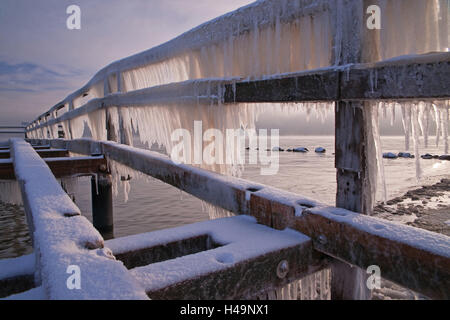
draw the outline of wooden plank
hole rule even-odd
[[[147,291],[147,295],[154,300],[184,300],[233,299],[254,299],[259,294],[279,288],[301,278],[324,269],[327,265],[327,260],[314,259],[311,255],[313,251],[311,244],[306,244],[269,252],[266,254],[242,262],[236,263],[231,266],[216,272],[200,275],[157,290]],[[289,273],[286,278],[280,279],[277,275],[277,266],[283,260],[287,261],[289,266]]]
[[[356,66],[348,73],[344,72],[340,72],[340,84],[341,100],[409,100],[432,99],[442,99],[450,97],[450,60],[450,53],[439,53],[426,55],[389,62],[382,62],[374,64],[368,64]]]
[[[170,84],[124,93],[118,93],[97,99],[93,99],[83,106],[65,113],[59,117],[40,124],[27,132],[66,121],[97,110],[114,106],[126,107],[131,106],[141,106],[150,107],[155,104],[170,104],[181,100],[185,102],[214,104],[218,103],[221,96],[221,87],[225,86],[223,99],[225,103],[252,102],[256,103],[348,100],[357,101],[372,100],[415,99],[435,99],[450,98],[450,87],[446,85],[450,80],[450,53],[434,53],[390,61],[367,64],[350,64],[344,67],[332,67],[269,77],[264,80],[258,80],[224,79],[220,80],[202,79]]]
[[[35,287],[34,278],[34,274],[28,275],[22,275],[4,279],[0,279],[0,298],[4,298],[9,296],[15,294],[29,290]]]
[[[331,208],[321,209],[306,209],[301,216],[296,218],[295,229],[309,236],[313,239],[314,248],[329,255],[364,269],[371,265],[376,265],[380,267],[382,277],[397,283],[434,299],[450,299],[450,237],[425,230],[401,225],[396,225],[384,220],[347,211],[337,211]]]
[[[70,155],[69,154],[68,150],[54,149],[38,149],[37,152],[42,158],[48,158],[63,157],[67,157]],[[9,150],[0,150],[0,159],[6,159],[10,158],[10,154]]]
[[[15,180],[14,168],[13,165],[12,160],[8,159],[10,160],[6,160],[0,161],[0,180]]]
[[[224,103],[273,102],[317,101],[332,101],[338,99],[339,91],[338,81],[339,73],[333,70],[321,71],[320,70],[313,73],[306,72],[299,75],[285,76],[278,78],[254,81],[243,81],[232,84],[225,85]]]
[[[65,158],[45,158],[45,161],[50,168],[53,174],[58,178],[76,175],[91,175],[106,171],[107,165],[106,159],[102,156],[97,156],[95,157],[76,157],[64,159]],[[2,161],[0,164],[0,180],[14,180],[15,178],[13,162],[11,161]]]
[[[201,222],[194,224],[106,241],[105,245],[111,249],[114,255],[124,263],[146,291],[151,299],[247,299],[276,288],[325,267],[328,261],[325,255],[314,251],[310,238],[291,230],[278,231],[258,224],[253,218],[239,216]],[[280,265],[287,267],[283,269]]]

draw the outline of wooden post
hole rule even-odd
[[[367,164],[366,154],[369,143],[367,134],[365,121],[364,102],[345,102],[338,100],[336,104],[335,121],[335,164],[337,171],[337,183],[336,206],[364,214],[368,213],[367,205],[371,205],[364,196],[370,194],[372,190],[366,190],[370,185],[365,182],[371,173]],[[348,0],[340,4],[348,8],[341,7],[336,14],[341,16],[336,18],[336,23],[341,25],[336,27],[337,32],[341,32],[340,36],[335,36],[334,39],[341,39],[341,43],[335,42],[335,48],[340,48],[335,53],[334,60],[339,64],[358,63],[362,62],[365,42],[364,38],[366,34],[365,27],[365,15],[366,1],[356,0]],[[331,288],[331,299],[338,300],[371,299],[371,293],[366,285],[367,276],[364,270],[336,260],[331,266],[332,273]]]
[[[98,177],[92,176],[91,181],[92,206],[93,224],[96,229],[100,232],[105,239],[110,239],[114,237],[113,228],[114,224],[113,213],[112,183],[111,174],[107,173],[97,174]],[[117,138],[115,134],[114,125],[111,120],[108,110],[106,108],[106,121],[107,139],[111,141],[117,141]]]
[[[98,174],[97,179],[94,175],[91,179],[92,210],[93,220],[93,224],[96,229],[100,232],[105,239],[113,238],[113,212],[112,189],[112,182],[110,174]]]

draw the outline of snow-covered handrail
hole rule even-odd
[[[256,28],[263,28],[270,24],[289,22],[301,16],[311,15],[316,12],[329,10],[331,2],[327,0],[297,0],[293,1],[285,0],[260,0],[200,25],[161,45],[123,59],[114,62],[97,72],[88,83],[59,102],[38,118],[42,118],[58,109],[63,105],[73,105],[73,101],[87,93],[96,85],[104,86],[104,82],[108,81],[108,77],[113,76],[115,77],[126,71],[168,60],[188,51],[200,50],[203,46],[209,46],[246,33]],[[123,86],[118,82],[118,90]]]
[[[237,78],[191,80],[183,82],[164,85],[123,93],[111,94],[103,98],[93,99],[81,107],[28,129],[28,132],[60,123],[103,109],[110,107],[150,106],[159,104],[186,103],[203,103],[207,104],[253,102],[290,102],[356,100],[441,99],[450,98],[450,88],[447,84],[450,80],[450,53],[433,53],[422,55],[408,56],[374,63],[356,64],[337,67],[331,67],[266,77],[261,80],[245,80]],[[408,76],[414,74],[414,79]]]
[[[28,143],[21,139],[11,139],[10,144],[14,165],[15,174],[20,186],[28,223],[32,237],[36,260],[35,283],[43,287],[47,298],[52,299],[146,299],[147,297],[143,290],[130,275],[122,263],[116,260],[108,248],[104,248],[104,240],[98,232],[86,218],[82,216],[79,209],[61,187],[45,162]],[[80,271],[80,289],[70,287],[67,283],[71,272],[70,266],[75,266]]]

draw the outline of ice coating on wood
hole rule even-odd
[[[82,104],[81,97],[88,92],[90,98],[102,97],[115,92],[125,92],[161,84],[201,78],[237,76],[254,77],[348,63],[349,59],[342,55],[342,46],[354,45],[343,33],[346,27],[344,17],[351,18],[355,10],[359,10],[364,17],[362,1],[352,1],[351,5],[344,5],[343,1],[305,0],[286,1],[266,0],[256,2],[201,25],[166,43],[130,57],[114,62],[97,73],[85,86],[56,105],[54,109],[69,103],[76,108]],[[376,38],[362,48],[363,60],[373,62],[408,54],[417,54],[434,51],[445,51],[448,46],[448,2],[444,0],[403,0],[397,1],[379,0],[373,2],[381,7],[383,14],[383,27]],[[353,29],[357,33],[367,32],[363,25],[355,25]],[[344,50],[356,54],[362,49]]]

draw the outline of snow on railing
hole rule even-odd
[[[98,72],[86,85],[64,99],[34,121],[28,128],[54,117],[63,111],[69,111],[82,105],[88,99],[104,97],[111,93],[126,92],[164,84],[202,78],[247,77],[258,78],[267,75],[291,72],[335,65],[345,64],[353,59],[341,56],[345,45],[346,51],[363,56],[363,61],[372,62],[407,54],[420,54],[433,51],[445,51],[448,47],[448,23],[447,19],[448,5],[447,0],[409,0],[407,4],[399,1],[376,0],[372,3],[382,7],[384,27],[379,31],[380,36],[366,42],[364,47],[346,48],[353,46],[363,37],[370,38],[363,19],[366,15],[362,0],[352,0],[344,5],[344,1],[306,0],[266,0],[256,2],[203,24],[162,45],[112,63]],[[412,16],[421,15],[413,25],[409,25]],[[355,14],[362,15],[358,19],[354,19]],[[403,29],[402,37],[397,37]],[[345,33],[351,30],[352,35]]]
[[[37,286],[42,285],[47,298],[54,299],[147,299],[146,294],[130,275],[122,263],[116,260],[109,249],[104,247],[104,240],[98,232],[86,218],[81,215],[79,209],[61,187],[44,161],[27,142],[21,139],[11,139],[10,144],[15,173],[20,186],[29,228],[32,235],[33,244],[36,261],[35,281]],[[76,266],[80,272],[80,283],[82,290],[78,290],[68,285],[70,266]]]
[[[227,177],[216,173],[185,165],[179,165],[172,162],[169,157],[150,151],[123,145],[108,141],[95,141],[88,139],[64,141],[65,140],[37,140],[33,142],[48,143],[57,148],[65,147],[72,152],[84,154],[101,153],[111,160],[172,185],[211,204],[239,215],[244,214],[254,216],[258,223],[280,230],[290,228],[309,236],[313,242],[314,249],[332,257],[337,258],[364,269],[373,264],[377,264],[383,271],[384,277],[433,298],[446,299],[450,297],[450,237],[425,230],[397,224],[389,221],[360,214],[339,208],[329,207],[296,194],[268,186],[233,177]],[[120,239],[111,242],[118,244]],[[123,245],[131,245],[129,241]],[[145,236],[134,236],[140,238]]]

